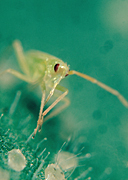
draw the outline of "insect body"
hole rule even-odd
[[[22,80],[32,84],[40,85],[42,92],[42,97],[40,109],[39,116],[36,129],[34,131],[34,137],[37,131],[37,130],[41,130],[41,125],[42,127],[44,117],[59,101],[64,100],[64,105],[53,111],[45,120],[55,115],[67,106],[69,105],[69,101],[64,97],[68,94],[68,89],[59,85],[60,81],[68,75],[72,75],[75,74],[91,82],[96,84],[102,88],[116,96],[121,101],[124,106],[128,107],[128,103],[122,95],[117,91],[108,86],[89,76],[73,70],[70,71],[68,65],[58,58],[56,57],[40,51],[33,50],[26,52],[24,52],[21,44],[20,41],[16,40],[13,43],[13,45],[17,59],[22,71],[23,71],[23,74],[13,69],[8,69],[0,73],[0,76],[6,73],[9,73],[13,75]],[[47,103],[54,93],[55,89],[56,89],[62,92],[62,93],[44,112],[43,109],[44,107],[46,103]],[[48,96],[46,98],[46,92],[48,92]]]

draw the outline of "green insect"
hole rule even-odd
[[[39,129],[40,132],[43,123],[44,121],[44,116],[57,104],[62,100],[64,100],[64,105],[61,106],[57,109],[52,112],[45,120],[50,118],[54,116],[59,112],[69,105],[69,100],[64,97],[68,94],[68,89],[60,85],[59,86],[60,81],[68,75],[72,75],[75,74],[99,86],[117,97],[121,102],[124,106],[128,107],[128,103],[124,97],[116,90],[108,86],[89,76],[73,70],[69,70],[69,66],[60,59],[56,57],[46,53],[39,51],[35,50],[31,50],[27,52],[24,52],[21,44],[20,41],[16,40],[13,42],[13,46],[20,67],[23,72],[23,74],[13,69],[8,69],[0,73],[0,76],[6,73],[9,73],[13,75],[22,80],[32,84],[40,85],[42,92],[42,98],[40,107],[39,116],[37,123],[37,126],[34,131],[33,136],[34,137]],[[58,96],[58,97],[44,112],[43,109],[44,107],[49,100],[53,95],[55,90],[58,90],[62,92],[62,94]],[[48,96],[46,98],[46,92],[48,92]],[[50,89],[50,91],[47,90]]]

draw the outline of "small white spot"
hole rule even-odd
[[[24,155],[23,155],[19,149],[14,149],[8,152],[8,164],[12,169],[16,171],[20,171],[24,169],[26,165],[26,159]]]

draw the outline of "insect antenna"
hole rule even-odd
[[[83,78],[99,86],[109,92],[117,97],[124,106],[128,108],[128,101],[116,90],[106,85],[94,78],[82,73],[75,71],[76,70],[72,70],[68,72],[69,75],[73,75],[74,74]]]

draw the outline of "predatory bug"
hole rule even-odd
[[[53,111],[50,115],[46,117],[45,121],[50,118],[54,116],[63,109],[69,105],[69,100],[64,97],[68,94],[68,90],[64,87],[59,85],[60,81],[68,75],[72,75],[74,74],[83,78],[99,86],[117,97],[121,102],[124,106],[128,107],[128,101],[116,90],[110,87],[91,77],[85,74],[78,72],[74,70],[69,70],[69,66],[60,59],[56,57],[46,53],[39,51],[35,50],[31,50],[26,52],[24,52],[21,44],[20,41],[16,40],[13,43],[13,48],[14,48],[17,59],[22,71],[23,71],[23,74],[13,69],[8,69],[0,73],[0,76],[6,73],[9,73],[13,75],[22,80],[32,84],[40,85],[42,92],[42,97],[40,109],[39,116],[37,123],[37,126],[34,131],[33,136],[33,138],[36,134],[38,129],[40,132],[44,120],[43,120],[46,115],[59,101],[64,100],[64,105]],[[53,95],[55,90],[58,90],[62,92],[62,93],[44,112],[43,109],[44,107],[49,100]],[[46,98],[46,92],[48,92],[48,96]],[[50,91],[47,90],[50,88]]]

